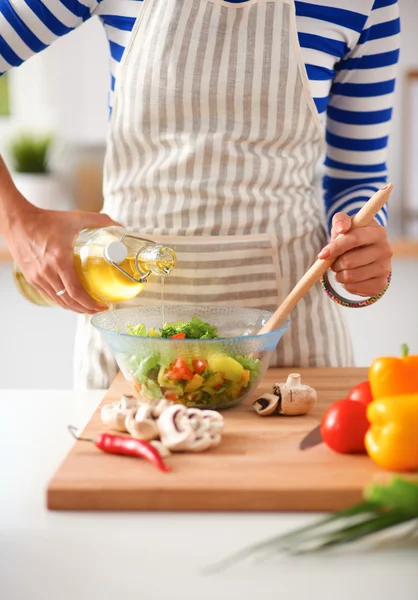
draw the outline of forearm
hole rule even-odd
[[[19,220],[32,206],[22,195],[17,189],[4,162],[0,155],[0,235],[7,237],[13,227],[13,224]]]

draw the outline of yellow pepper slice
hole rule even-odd
[[[418,393],[381,398],[370,403],[367,408],[367,417],[371,425],[365,437],[365,444],[367,452],[371,459],[381,467],[391,471],[413,471],[418,470]]]

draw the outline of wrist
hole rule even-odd
[[[33,214],[37,211],[36,207],[31,204],[24,197],[13,184],[13,186],[9,186],[5,189],[0,190],[0,234],[6,238],[11,235],[12,232],[15,227],[29,219],[33,218]]]

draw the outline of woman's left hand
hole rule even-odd
[[[361,296],[372,297],[383,291],[387,284],[388,277],[391,271],[391,258],[393,253],[387,238],[387,233],[385,228],[374,221],[369,225],[351,230],[351,218],[344,213],[340,212],[333,217],[331,237],[331,241],[322,250],[318,257],[322,259],[336,259],[331,268],[336,274],[335,278],[349,293]]]

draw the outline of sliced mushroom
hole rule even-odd
[[[253,402],[253,406],[257,413],[261,416],[268,416],[278,411],[279,407],[280,399],[278,395],[266,393]]]
[[[156,439],[159,437],[159,431],[155,420],[152,415],[152,406],[144,404],[138,407],[135,414],[131,414],[127,415],[125,423],[126,430],[136,439],[139,439],[148,441]]]
[[[206,427],[202,419],[201,425],[195,432],[195,437],[192,443],[189,445],[188,450],[192,452],[201,452],[211,447],[212,443],[212,437],[210,431]]]
[[[208,413],[213,411],[205,411],[195,408],[187,408],[183,405],[175,404],[164,410],[158,420],[158,426],[162,442],[172,451],[183,451],[200,452],[205,450],[220,443],[220,431],[223,425],[219,422],[224,419],[215,412],[209,419]]]
[[[211,423],[209,419],[204,417],[202,410],[197,408],[188,408],[188,416],[189,422],[195,432],[195,440],[189,448],[190,451],[195,452],[203,451],[211,447],[212,443]]]
[[[201,409],[195,408],[187,408],[187,415],[192,428],[196,431],[205,427],[206,427]],[[209,424],[206,429],[209,430]]]
[[[188,450],[193,443],[196,437],[196,433],[188,418],[188,410],[184,405],[174,404],[164,410],[158,419],[157,424],[160,434],[161,441],[169,450],[176,451],[181,451]]]
[[[166,458],[172,455],[169,449],[159,440],[153,440],[149,443],[153,446],[154,446],[159,453],[162,458]]]
[[[210,426],[211,433],[218,433],[222,431],[224,427],[224,419],[222,415],[218,412],[214,410],[202,410],[201,412],[204,420],[209,422]]]
[[[218,412],[213,410],[203,410],[202,413],[203,420],[208,424],[209,430],[211,437],[211,447],[215,447],[219,445],[221,441],[221,432],[224,427],[224,419],[222,415]]]
[[[105,404],[101,410],[101,418],[104,424],[113,429],[118,431],[125,432],[127,431],[125,423],[127,417],[135,413],[137,409],[137,403],[135,400],[135,405],[132,403],[124,402],[125,408],[122,408],[122,398],[121,402]]]
[[[197,423],[198,423],[197,435],[201,437],[205,434],[209,435],[210,442],[207,447],[214,447],[219,445],[221,441],[221,437],[220,433],[223,429],[224,423],[223,417],[217,411],[209,410],[189,409],[189,412],[198,410],[199,414],[195,416],[198,417]],[[201,445],[205,445],[203,441]]]
[[[139,402],[138,401],[134,396],[130,395],[123,395],[120,401],[120,406],[122,410],[130,410],[138,407]]]
[[[158,419],[161,414],[170,406],[174,403],[166,399],[161,399],[156,403],[152,405],[152,416],[156,419]]]

